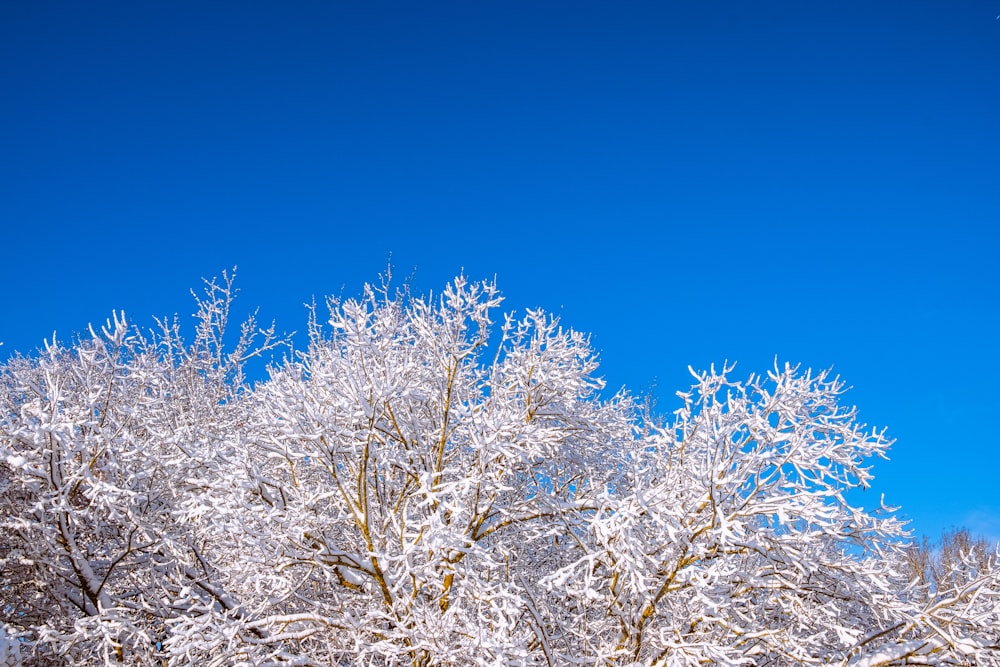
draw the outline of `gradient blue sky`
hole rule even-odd
[[[34,349],[55,330],[65,338],[121,308],[143,325],[154,315],[193,312],[188,288],[237,264],[242,305],[287,330],[303,329],[311,295],[354,294],[391,264],[420,290],[437,289],[462,269],[472,278],[496,277],[510,308],[543,306],[594,337],[609,385],[655,390],[664,410],[675,408],[673,392],[691,384],[685,367],[736,360],[740,376],[770,368],[775,357],[815,368],[833,367],[854,389],[846,398],[869,424],[885,426],[898,441],[865,501],[901,504],[918,534],[934,535],[954,524],[1000,539],[998,464],[1000,284],[1000,0],[585,2],[37,2],[0,6],[0,226],[2,230],[0,356]]]

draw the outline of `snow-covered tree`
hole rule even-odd
[[[358,300],[328,301],[329,321],[310,318],[308,346],[271,368],[269,378],[251,387],[244,378],[243,362],[280,341],[250,320],[230,351],[224,343],[234,289],[226,275],[199,297],[195,341],[185,344],[175,319],[144,335],[120,316],[73,346],[50,343],[35,357],[14,357],[0,369],[0,650],[27,664],[142,665],[799,665],[1000,664],[1000,572],[994,559],[962,560],[961,581],[946,587],[915,576],[906,532],[889,507],[865,510],[848,502],[847,490],[870,484],[869,462],[889,448],[885,433],[865,428],[841,401],[843,386],[837,379],[787,366],[737,382],[730,367],[698,373],[673,416],[656,417],[624,391],[607,397],[588,338],[541,311],[500,315],[496,286],[458,278],[435,297],[369,286]]]
[[[221,346],[232,298],[231,278],[225,275],[223,284],[207,283],[205,296],[198,299],[198,326],[194,344],[184,346],[176,322],[160,321],[158,330],[144,338],[119,315],[70,348],[51,340],[36,358],[12,358],[0,371],[0,550],[4,586],[0,620],[31,638],[36,660],[64,664],[153,663],[178,618],[188,618],[197,608],[194,597],[211,607],[218,594],[214,574],[199,556],[204,549],[218,554],[227,541],[211,542],[213,517],[190,522],[190,510],[226,493],[224,484],[233,482],[246,431],[240,429],[243,389],[240,368],[246,358],[273,345],[273,330],[258,332],[251,319],[231,354]],[[257,333],[265,335],[254,348]]]

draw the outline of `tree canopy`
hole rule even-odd
[[[945,559],[922,567],[893,508],[854,506],[846,492],[871,483],[870,462],[891,446],[886,433],[860,424],[838,378],[787,365],[737,380],[730,365],[697,372],[671,416],[656,416],[626,390],[607,397],[588,338],[541,310],[503,314],[496,285],[458,277],[438,295],[420,296],[378,284],[352,300],[328,299],[329,320],[312,313],[306,349],[289,351],[262,382],[250,383],[244,371],[247,361],[286,342],[250,319],[226,345],[234,288],[226,273],[200,295],[194,339],[187,343],[176,319],[143,332],[119,314],[72,345],[51,342],[35,356],[12,358],[0,368],[0,658],[13,664],[144,665],[807,665],[1000,664],[1000,567],[982,551],[955,544]]]

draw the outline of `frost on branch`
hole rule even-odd
[[[1000,582],[996,559],[957,550],[935,579],[920,574],[892,509],[852,507],[845,492],[870,483],[869,461],[886,454],[887,437],[859,424],[837,379],[787,366],[738,382],[729,367],[698,374],[671,419],[653,417],[625,392],[606,398],[589,339],[541,311],[503,315],[495,285],[458,278],[440,294],[424,297],[369,286],[358,300],[329,301],[329,322],[311,317],[309,346],[272,368],[269,379],[252,387],[245,382],[244,362],[281,342],[250,320],[231,349],[225,341],[234,289],[226,274],[199,295],[195,340],[185,344],[175,319],[144,335],[120,316],[72,347],[50,343],[37,357],[11,359],[0,371],[0,565],[3,569],[0,648],[29,664],[308,665],[803,665],[997,664]]]

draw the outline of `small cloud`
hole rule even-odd
[[[967,528],[973,537],[982,537],[994,543],[1000,543],[1000,508],[992,507],[980,507],[966,514],[962,522],[961,527]]]

